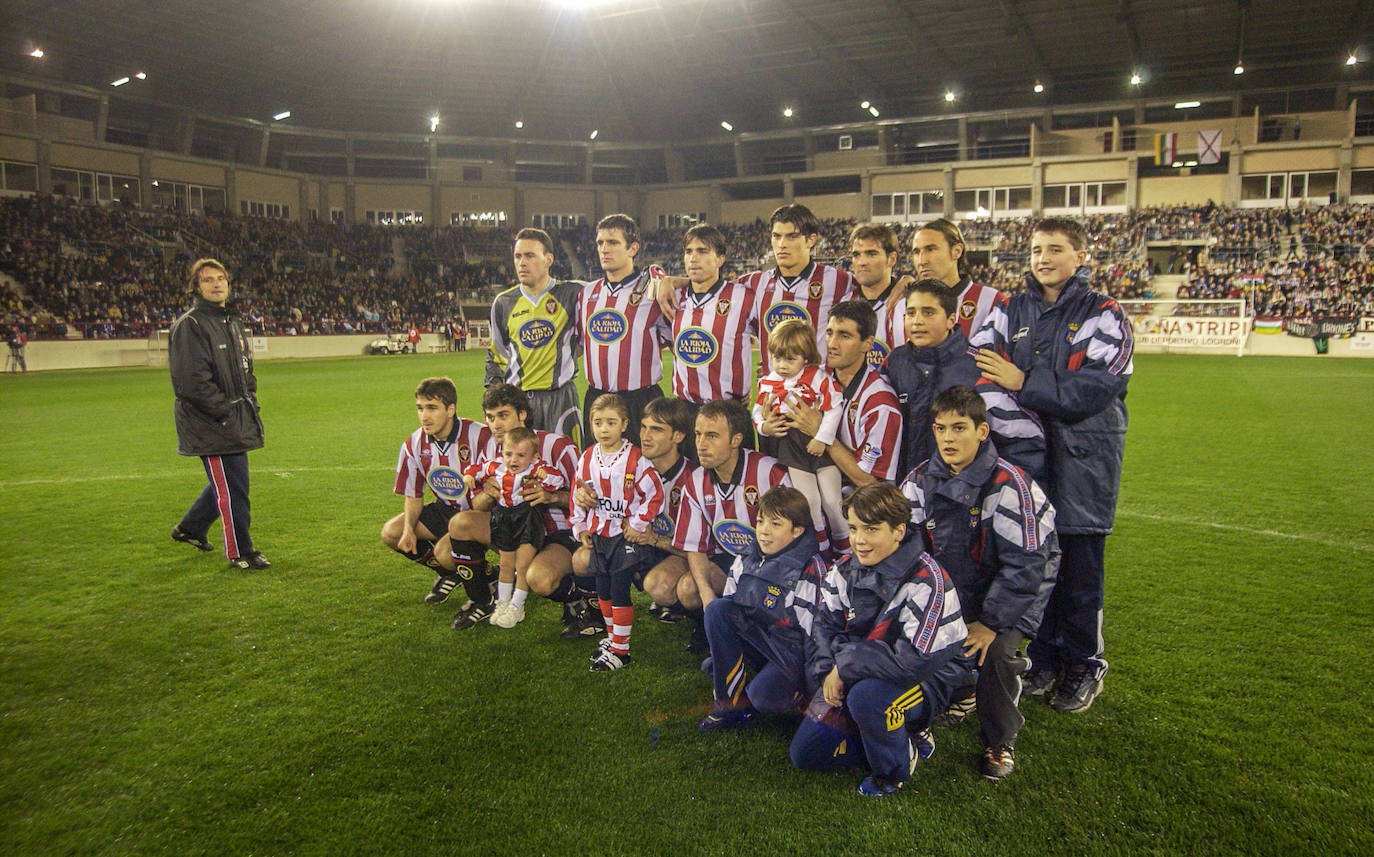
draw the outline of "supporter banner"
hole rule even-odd
[[[1146,315],[1132,318],[1136,345],[1235,348],[1242,347],[1249,332],[1249,320],[1236,317],[1213,317],[1157,316]]]
[[[1359,326],[1357,332],[1363,334],[1374,334],[1374,317],[1365,316],[1360,318]]]
[[[1360,326],[1361,320],[1356,318],[1342,317],[1316,317],[1312,318],[1288,319],[1285,323],[1285,330],[1290,335],[1302,338],[1335,337],[1346,338],[1354,335]]]
[[[1279,334],[1283,332],[1283,319],[1278,317],[1268,318],[1261,318],[1257,317],[1254,322],[1254,328],[1255,332],[1263,334]]]

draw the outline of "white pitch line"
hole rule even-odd
[[[1188,525],[1260,536],[1303,541],[1334,548],[1352,549],[1357,551],[1374,553],[1374,545],[1354,541],[1333,539],[1299,533],[1292,533],[1193,519],[1159,515],[1127,510],[1118,510],[1118,516],[1139,518],[1171,524]]]
[[[42,485],[84,484],[94,482],[176,479],[194,473],[193,469],[150,473],[116,474],[106,474],[78,477],[60,477],[7,481],[0,481],[0,489]],[[327,472],[394,472],[390,467],[370,465],[372,466],[348,466],[306,467],[262,469],[265,473],[283,478],[287,478],[298,473]]]

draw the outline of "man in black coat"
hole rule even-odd
[[[190,286],[195,298],[194,306],[172,325],[169,344],[169,366],[175,395],[175,417],[179,454],[200,456],[209,482],[170,536],[206,552],[214,549],[206,538],[210,525],[222,516],[226,551],[231,569],[270,568],[270,563],[253,547],[249,532],[250,512],[247,452],[263,447],[263,429],[259,415],[251,351],[241,321],[227,305],[230,290],[227,270],[220,262],[204,257],[191,266]]]

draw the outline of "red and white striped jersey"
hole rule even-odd
[[[736,555],[747,553],[754,544],[758,499],[774,486],[791,484],[786,469],[773,458],[752,450],[742,449],[730,483],[719,483],[713,471],[700,467],[683,481],[682,501],[676,519],[672,546],[678,550],[714,554],[724,551]]]
[[[902,442],[902,420],[899,400],[891,386],[878,370],[865,365],[862,374],[856,376],[844,390],[844,416],[836,438],[852,450],[859,468],[879,479],[892,482],[897,478],[898,461]]]
[[[748,395],[752,381],[752,350],[750,335],[757,335],[757,289],[746,282],[723,280],[699,295],[688,286],[678,291],[680,305],[672,324],[673,388],[675,397],[699,405],[711,400],[728,398],[741,399]]]
[[[583,364],[589,387],[609,392],[626,392],[658,384],[662,377],[662,348],[667,347],[672,335],[671,324],[662,313],[653,295],[648,292],[650,273],[646,271],[636,271],[622,282],[614,283],[602,278],[583,288],[580,299],[581,318],[585,326],[582,340]]]
[[[671,537],[674,531],[678,511],[682,504],[682,498],[685,485],[693,473],[700,469],[699,465],[685,457],[679,457],[677,462],[667,470],[659,474],[664,490],[665,502],[652,523],[654,533],[660,536]]]
[[[575,538],[588,531],[604,537],[612,537],[622,534],[626,525],[645,532],[664,504],[664,487],[651,462],[640,449],[627,440],[623,440],[619,449],[612,453],[604,453],[596,443],[582,453],[578,468],[577,483],[588,485],[596,496],[598,505],[589,511],[571,502],[571,526]]]
[[[855,285],[848,271],[813,261],[797,278],[786,278],[775,268],[746,275],[741,280],[751,285],[758,291],[758,332],[761,355],[760,375],[766,374],[770,368],[768,341],[771,331],[784,321],[791,318],[802,318],[816,331],[818,349],[825,354],[824,333],[831,309],[835,304],[854,297]]]
[[[842,392],[829,371],[822,366],[808,365],[795,378],[785,379],[773,372],[759,380],[759,390],[752,412],[755,427],[761,427],[768,414],[768,408],[783,414],[793,412],[793,403],[813,407],[821,412],[822,423],[814,438],[826,444],[834,442],[841,415],[838,406],[842,398]]]
[[[963,289],[959,297],[958,322],[966,337],[971,338],[974,332],[980,329],[988,314],[995,305],[1007,306],[1007,297],[996,288],[974,283],[966,279],[961,281]]]
[[[525,502],[522,496],[524,485],[531,480],[537,481],[546,491],[557,491],[568,486],[566,480],[537,457],[524,469],[518,472],[511,471],[501,457],[493,457],[483,462],[467,466],[463,473],[474,478],[479,488],[489,479],[497,479],[500,489],[499,505],[510,508]]]
[[[890,352],[907,341],[905,326],[905,300],[900,298],[889,308],[888,303],[896,280],[895,276],[886,291],[879,297],[871,301],[877,320],[874,343],[867,356],[869,365],[880,369]]]
[[[551,470],[563,477],[565,489],[572,486],[576,477],[579,455],[577,445],[567,436],[543,430],[535,430],[539,445],[539,458],[548,463]],[[568,531],[569,525],[566,506],[562,503],[545,505],[545,517],[546,533],[550,534]]]
[[[496,455],[496,444],[489,430],[484,424],[457,416],[450,437],[442,441],[429,437],[422,428],[417,428],[401,445],[396,471],[394,493],[404,496],[423,499],[426,483],[436,498],[459,511],[471,510],[471,498],[462,479],[463,468]]]

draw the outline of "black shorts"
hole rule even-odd
[[[591,548],[590,571],[595,575],[624,573],[629,571],[632,577],[640,577],[640,587],[642,590],[642,575],[648,567],[645,563],[647,558],[644,546],[627,541],[623,534],[611,537],[601,536],[593,533],[591,537]]]
[[[665,395],[658,384],[636,390],[615,392],[625,403],[629,412],[629,425],[624,436],[637,446],[640,444],[640,428],[643,412],[649,402]],[[590,427],[592,403],[600,396],[610,391],[588,388],[584,397],[582,424],[583,428],[583,442],[588,445],[594,442]]]
[[[544,546],[557,545],[564,547],[572,556],[581,546],[581,542],[573,536],[571,530],[561,530],[550,534],[546,534],[544,542]]]
[[[434,501],[424,506],[417,519],[417,523],[423,526],[433,535],[435,540],[440,539],[447,535],[449,522],[458,512],[457,508],[442,501]]]
[[[532,503],[522,503],[514,507],[506,507],[498,504],[492,508],[490,525],[491,547],[499,551],[514,551],[522,545],[530,545],[537,551],[545,545],[545,524],[542,509]]]

